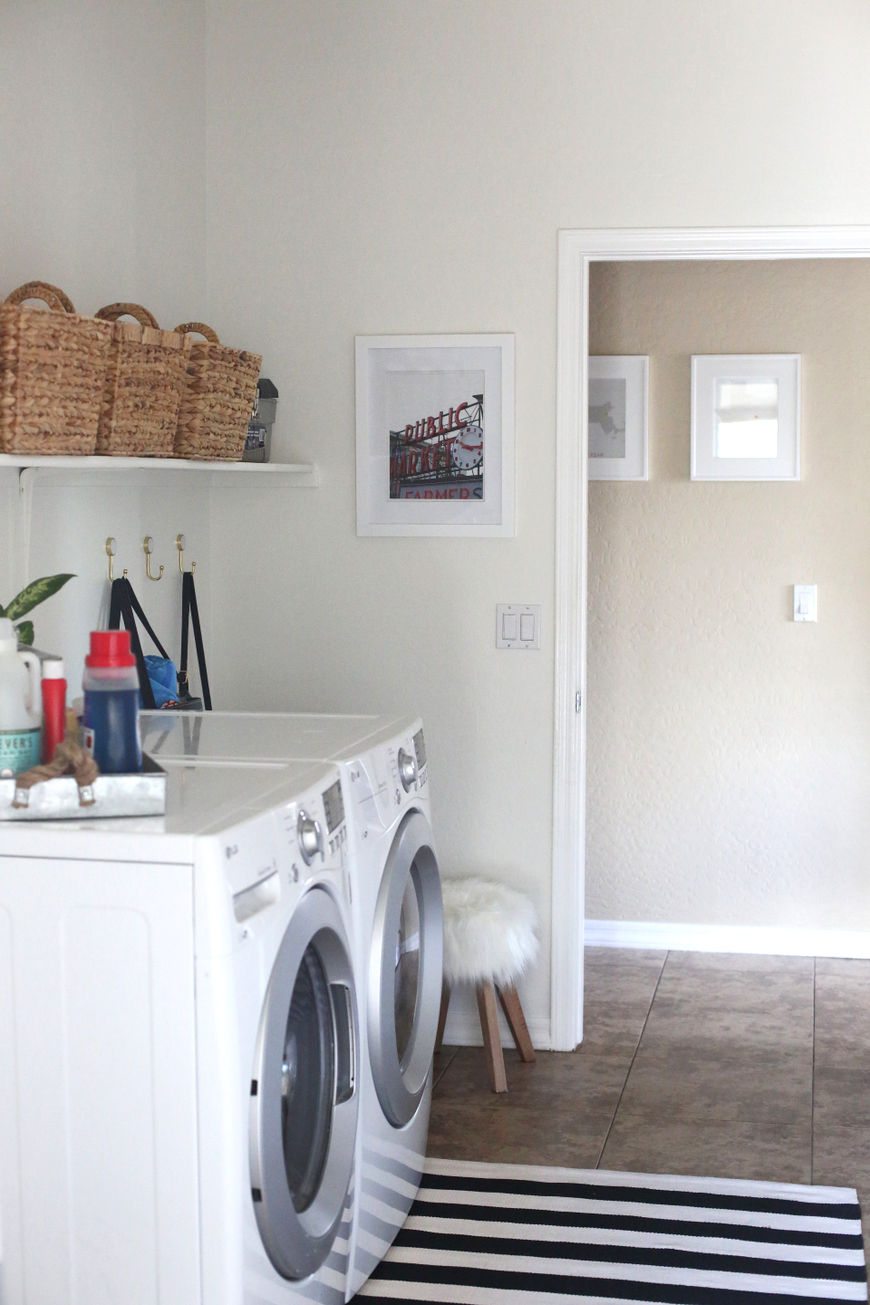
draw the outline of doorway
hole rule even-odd
[[[587,506],[587,419],[590,267],[592,263],[655,260],[749,260],[863,258],[870,256],[870,228],[805,228],[797,229],[678,230],[660,231],[562,231],[559,240],[559,303],[557,373],[557,534],[554,800],[551,1005],[552,1046],[557,1049],[571,1049],[583,1039],[583,940],[585,921],[586,680],[588,511]]]

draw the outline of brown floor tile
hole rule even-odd
[[[708,1123],[712,1120],[794,1124],[804,1121],[808,1128],[812,1113],[812,1067],[810,1054],[799,1056],[772,1051],[762,1057],[736,1054],[727,1058],[714,1058],[693,1049],[666,1051],[652,1045],[647,1051],[642,1047],[634,1061],[619,1108],[618,1119],[624,1115],[655,1121],[678,1119],[685,1122]]]
[[[816,1066],[863,1067],[870,1077],[870,962],[820,958],[817,962],[815,1004]]]
[[[870,994],[870,960],[818,957],[815,962],[816,978],[817,983],[831,982],[837,984],[842,982],[864,988]]]
[[[734,968],[732,957],[698,957],[695,964],[686,963],[686,954],[669,955],[643,1034],[641,1050],[657,1047],[664,1056],[681,1047],[724,1057],[743,1054],[743,1050],[779,1054],[790,1049],[811,1055],[813,1040],[813,991],[812,960],[798,968],[792,963],[794,958],[743,958],[755,963],[742,969]],[[759,965],[760,960],[777,964]]]
[[[519,1102],[509,1094],[501,1095],[490,1094],[493,1100],[465,1103],[459,1108],[455,1099],[443,1098],[433,1099],[430,1121],[428,1155],[449,1158],[595,1168],[611,1122],[611,1116],[571,1118],[569,1114]]]
[[[601,1157],[600,1168],[639,1172],[666,1173],[804,1183],[810,1182],[810,1134],[809,1117],[800,1125],[775,1124],[762,1126],[744,1121],[711,1124],[674,1122],[650,1123],[619,1114]]]
[[[433,1057],[433,1088],[437,1083],[450,1064],[458,1049],[457,1047],[442,1046],[441,1050]]]
[[[527,1064],[520,1061],[516,1052],[505,1050],[505,1063],[508,1086],[508,1094],[494,1094],[490,1088],[483,1048],[460,1048],[435,1088],[432,1101],[449,1100],[456,1111],[465,1108],[495,1110],[506,1100],[529,1107],[549,1111],[557,1128],[563,1116],[571,1124],[590,1116],[612,1118],[631,1063],[631,1056],[583,1056],[573,1053],[539,1052],[535,1063]]]
[[[862,1201],[862,1208],[870,1215],[870,1128],[859,1125],[837,1124],[821,1124],[817,1119],[814,1124],[813,1149],[813,1183],[824,1185],[855,1187],[864,1192],[865,1197]]]
[[[870,1138],[870,1075],[862,1068],[821,1065],[817,1062],[814,1075],[814,1089],[813,1112],[815,1121],[827,1124],[855,1125],[864,1124]]]
[[[482,1048],[444,1048],[437,1062],[430,1131],[430,1155],[587,1167],[605,1168],[856,1186],[870,1207],[870,962],[819,960],[812,959],[683,953],[660,953],[594,948],[586,953],[585,1040],[578,1053],[540,1053],[536,1065],[523,1065],[511,1049],[504,1052],[510,1092],[499,1096],[490,1091]]]
[[[761,974],[774,975],[788,973],[806,978],[811,982],[814,970],[814,961],[812,957],[773,956],[736,953],[712,953],[685,951],[669,951],[666,969],[672,973],[680,972],[711,973],[726,974],[730,972],[739,975]]]
[[[644,1026],[667,953],[641,950],[593,948],[586,952],[584,1007],[584,1038],[579,1051],[583,1054],[611,1053],[635,1050]]]

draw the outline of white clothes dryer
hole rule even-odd
[[[251,761],[326,758],[339,764],[346,799],[351,861],[351,890],[363,1036],[360,1130],[358,1137],[359,1176],[348,1282],[349,1299],[380,1262],[402,1225],[419,1186],[426,1149],[431,1091],[431,1068],[441,996],[443,930],[439,873],[431,827],[428,767],[421,720],[367,716],[251,714],[244,716],[244,751],[231,757]],[[217,765],[230,759],[230,747],[239,747],[241,728],[228,735],[228,721],[218,712],[195,718],[161,712],[146,719],[146,747],[158,758],[194,758]]]
[[[190,758],[170,770],[166,818],[0,825],[0,1176],[3,1305],[113,1305],[120,1300],[158,1305],[294,1305],[304,1301],[338,1305],[347,1297],[360,1097],[360,1031],[348,885],[347,830],[339,771],[323,762],[200,766]]]

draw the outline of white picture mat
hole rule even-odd
[[[357,535],[446,535],[511,536],[515,533],[514,518],[514,335],[504,335],[356,337]],[[469,373],[483,376],[484,410],[484,498],[480,500],[439,500],[391,499],[389,495],[389,436],[391,411],[395,414],[398,395],[407,388],[389,374],[398,372],[419,374]],[[437,391],[441,385],[433,376],[433,385]]]
[[[737,481],[800,480],[800,354],[693,355],[691,361],[691,480],[732,480]],[[717,380],[749,380],[753,378],[776,379],[778,386],[778,449],[776,458],[720,458],[715,455],[717,434],[715,413]]]
[[[629,480],[646,481],[648,477],[648,356],[589,356],[589,405],[591,409],[595,389],[593,381],[623,380],[625,384],[625,457],[592,456],[588,457],[588,476],[590,480]],[[594,444],[590,418],[590,450]]]

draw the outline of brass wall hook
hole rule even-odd
[[[149,579],[153,581],[158,581],[162,578],[164,571],[162,563],[159,568],[159,574],[155,576],[151,573],[150,564],[150,559],[153,548],[153,538],[149,535],[145,535],[143,543],[143,547],[146,558],[146,574]]]
[[[176,545],[179,556],[179,570],[182,575],[184,574],[183,557],[183,552],[186,545],[186,538],[184,534],[178,534],[176,540]],[[191,563],[191,575],[195,572],[196,562]]]
[[[110,583],[114,583],[115,578],[114,574],[113,561],[116,551],[116,541],[114,537],[107,537],[105,545],[105,550],[108,557],[108,563],[109,579]],[[123,578],[127,579],[128,573],[127,568],[123,568]]]

